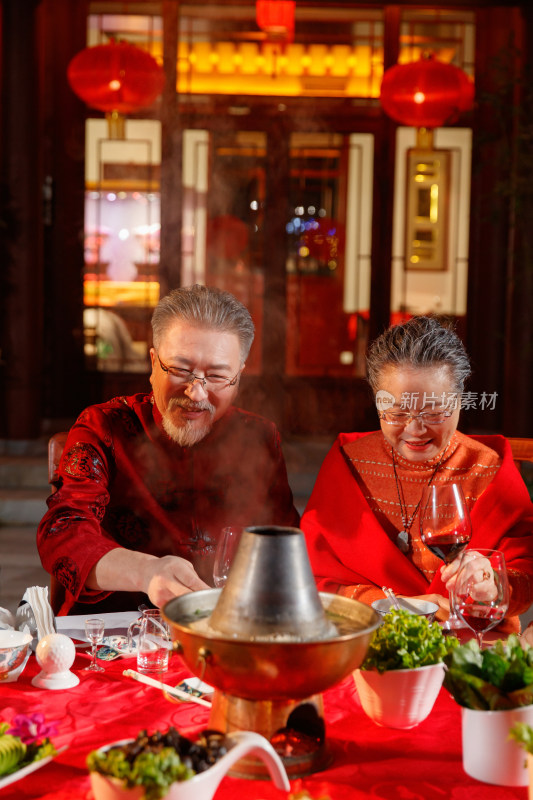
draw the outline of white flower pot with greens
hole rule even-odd
[[[493,647],[481,650],[474,640],[455,648],[445,659],[447,668],[443,684],[462,707],[462,730],[463,768],[468,775],[486,783],[509,786],[529,786],[529,777],[525,753],[516,738],[510,735],[510,730],[519,724],[533,726],[533,648],[523,649],[516,635],[512,635],[505,641],[497,641]]]
[[[428,717],[438,696],[444,677],[443,658],[451,647],[456,645],[458,641],[445,638],[438,623],[431,623],[424,617],[414,615],[404,610],[393,610],[385,615],[382,625],[376,630],[361,668],[354,672],[354,681],[363,710],[376,724],[387,727],[405,729],[414,727]]]

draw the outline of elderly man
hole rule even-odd
[[[152,316],[153,346],[150,351],[152,393],[117,398],[84,410],[70,431],[59,469],[58,491],[48,499],[49,509],[38,527],[37,542],[43,565],[66,589],[66,598],[60,613],[79,613],[136,608],[141,601],[160,606],[174,596],[212,585],[213,560],[218,537],[224,527],[269,524],[296,526],[300,520],[294,507],[277,430],[270,421],[232,406],[253,339],[254,327],[248,310],[229,293],[197,285],[175,290],[160,301]]]

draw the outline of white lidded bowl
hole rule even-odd
[[[32,641],[32,635],[25,631],[9,630],[0,630],[0,682],[10,682],[16,679],[22,670],[29,653],[28,647]]]
[[[438,609],[438,605],[429,601],[413,598],[406,599],[399,598],[401,608],[407,610],[416,615],[425,616],[429,622],[433,622]],[[383,598],[372,602],[372,608],[382,615],[384,615],[393,609],[393,604],[391,600],[387,598]]]
[[[444,677],[444,663],[440,663],[411,669],[390,670],[380,673],[376,670],[356,670],[353,674],[358,696],[364,711],[379,726],[401,729],[407,729],[417,726],[429,715],[438,696]]]
[[[237,731],[225,734],[231,747],[226,754],[208,769],[187,780],[173,783],[161,800],[211,800],[222,779],[233,765],[245,756],[253,755],[264,762],[276,787],[286,792],[291,789],[284,766],[280,758],[270,743],[258,733],[245,731]],[[125,788],[120,780],[107,777],[97,772],[90,772],[91,785],[95,800],[140,800],[144,794],[144,787]],[[132,740],[124,740],[113,744],[124,744]],[[108,745],[101,750],[105,751],[114,745]]]

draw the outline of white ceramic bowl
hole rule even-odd
[[[444,664],[440,663],[412,669],[392,670],[380,673],[376,670],[356,670],[353,674],[358,696],[364,711],[375,723],[381,726],[402,729],[409,729],[421,723],[430,713],[438,695],[444,678]]]
[[[527,753],[518,743],[509,736],[510,727],[519,722],[533,726],[533,705],[513,709],[492,711],[462,708],[462,736],[463,768],[469,776],[486,783],[505,786],[524,787],[529,785],[529,773],[527,765]]]
[[[435,615],[439,608],[437,604],[422,600],[413,598],[405,599],[399,597],[399,601],[402,607],[414,614],[424,616],[431,622],[435,619]],[[372,608],[382,615],[384,615],[394,607],[390,599],[383,598],[372,602]]]
[[[0,682],[13,680],[22,670],[23,665],[28,655],[28,649],[32,639],[31,634],[20,631],[12,630],[0,630]]]
[[[280,758],[267,740],[259,734],[247,731],[241,732],[227,733],[227,737],[233,744],[226,754],[210,768],[188,780],[172,784],[162,800],[211,800],[221,780],[235,763],[247,755],[252,755],[263,761],[268,769],[272,780],[277,788],[286,792],[291,789],[284,766]],[[143,787],[125,788],[119,780],[107,777],[97,772],[90,772],[91,785],[95,800],[140,800],[144,793]],[[113,744],[125,744],[128,740],[124,740]],[[101,749],[106,751],[112,744]]]

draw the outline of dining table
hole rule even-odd
[[[369,798],[389,800],[527,800],[528,788],[491,785],[469,777],[462,767],[461,709],[443,687],[429,716],[416,727],[406,730],[380,727],[367,717],[360,704],[352,675],[323,693],[329,763],[324,770],[299,778],[290,778],[290,793],[277,789],[269,779],[252,779],[224,776],[215,794],[215,800],[283,800],[365,800]],[[80,679],[79,684],[66,690],[37,688],[31,681],[40,671],[35,654],[31,654],[18,681],[0,686],[0,721],[10,723],[17,714],[43,713],[46,722],[54,722],[58,732],[51,737],[59,752],[54,759],[30,774],[0,789],[0,800],[94,800],[86,761],[89,752],[114,741],[133,738],[141,731],[165,731],[172,725],[190,739],[209,726],[209,707],[175,699],[160,690],[123,675],[125,670],[136,669],[135,656],[124,656],[104,663],[104,672],[89,672],[90,649],[77,641],[76,656],[71,669]],[[173,654],[161,679],[165,684],[176,686],[192,675],[179,655]],[[58,629],[77,640],[76,624],[67,618],[57,618]],[[124,618],[124,629],[131,619],[131,615]],[[115,630],[120,629],[120,621],[115,621]]]

